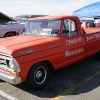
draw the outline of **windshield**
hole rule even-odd
[[[28,35],[39,36],[59,36],[60,28],[61,24],[61,20],[35,20],[33,21],[27,21],[27,23],[25,25],[24,35]]]

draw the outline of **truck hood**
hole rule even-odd
[[[35,52],[38,52],[43,50],[50,49],[54,47],[54,45],[53,41],[50,41],[52,40],[46,37],[40,37],[26,36],[21,35],[19,36],[4,38],[0,39],[0,52],[1,54],[10,55],[14,57],[16,57],[24,55]]]
[[[12,21],[16,21],[14,20],[8,16],[4,14],[1,12],[0,13],[0,21],[5,21],[7,22]]]

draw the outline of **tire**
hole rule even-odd
[[[7,33],[7,35],[6,33],[4,37],[8,37],[15,36],[15,34],[13,33]]]
[[[48,64],[46,64],[42,62],[35,64],[31,69],[28,76],[26,81],[26,85],[31,89],[39,89],[45,86],[48,80],[49,76],[49,69],[47,65]]]

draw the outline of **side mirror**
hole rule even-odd
[[[75,25],[74,21],[69,20],[69,31],[71,32],[75,31]]]
[[[70,33],[75,31],[75,25],[74,21],[69,20],[68,25],[69,23],[69,32],[68,36],[70,37]]]

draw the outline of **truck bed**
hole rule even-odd
[[[86,34],[97,33],[95,32],[100,32],[100,28],[83,28],[83,32]]]

